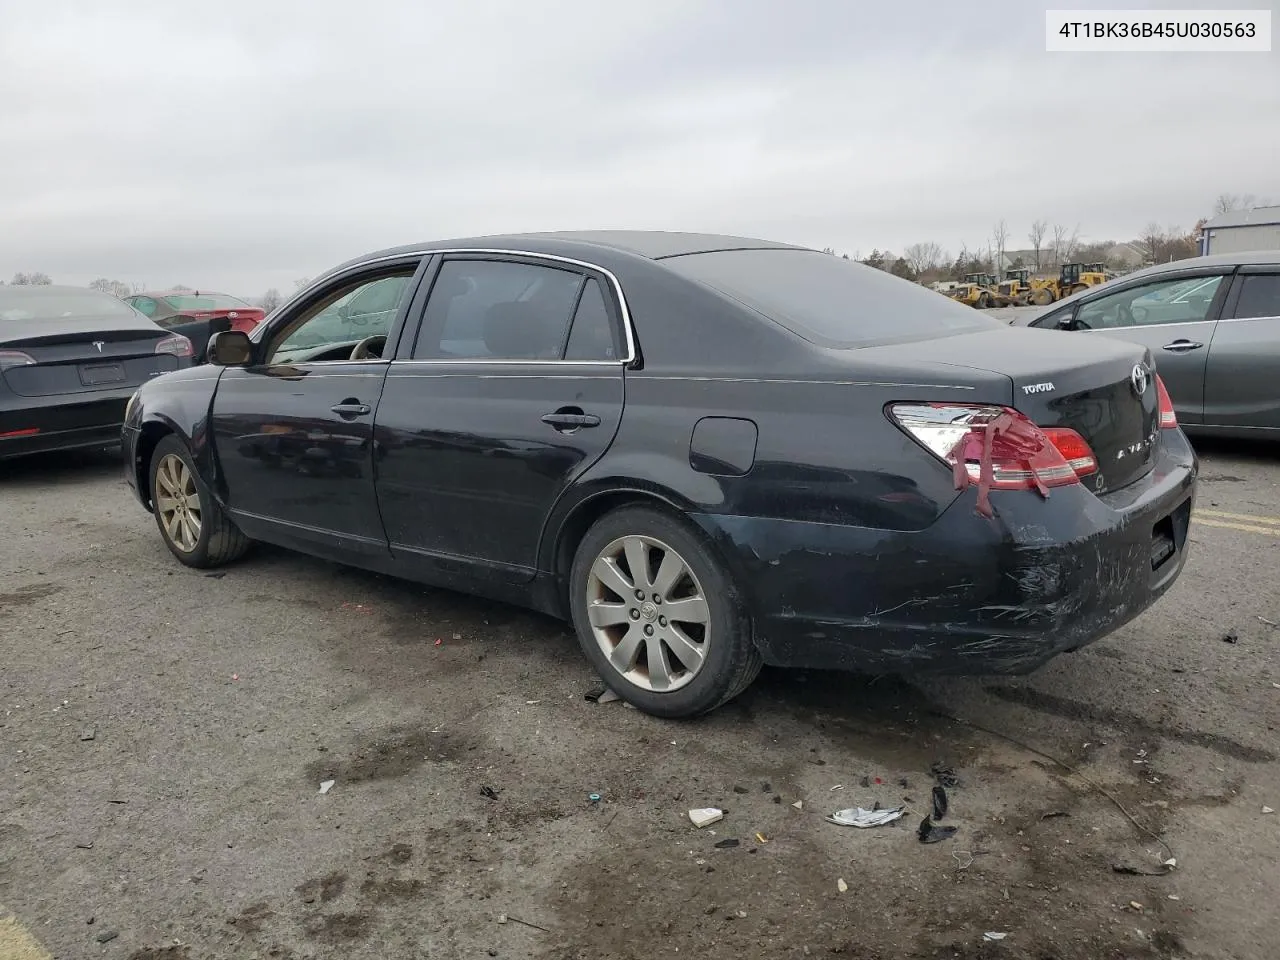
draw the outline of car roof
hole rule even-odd
[[[146,291],[129,295],[132,296],[161,297],[176,296],[231,296],[231,295],[212,290],[165,290],[163,291]]]
[[[593,250],[628,254],[652,260],[717,251],[755,249],[777,249],[808,250],[812,248],[755,238],[705,233],[664,231],[614,230],[584,230],[580,231],[556,231],[501,234],[438,240],[383,249],[350,260],[325,273],[330,274],[372,260],[435,250],[466,249],[509,249],[579,257]]]

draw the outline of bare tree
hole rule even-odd
[[[274,310],[281,304],[282,300],[281,293],[274,287],[267,290],[263,295],[261,299],[261,306],[268,314]]]
[[[1006,221],[1002,218],[995,225],[992,232],[993,258],[996,274],[1002,274],[1009,233]]]
[[[53,282],[48,275],[42,272],[38,272],[24,273],[20,272],[15,274],[12,280],[12,285],[49,285]]]
[[[135,292],[131,285],[121,281],[104,278],[97,278],[89,284],[90,288],[123,299]]]
[[[1145,226],[1139,238],[1145,256],[1152,263],[1159,263],[1166,241],[1166,233],[1157,222],[1152,221]]]
[[[1052,228],[1051,248],[1055,268],[1070,260],[1079,242],[1078,228],[1069,232],[1067,227],[1062,224],[1055,224]]]
[[[1038,273],[1042,266],[1042,250],[1045,236],[1049,226],[1048,222],[1042,219],[1038,219],[1033,222],[1028,236],[1034,252],[1035,262],[1035,269]]]
[[[935,242],[914,243],[904,249],[904,257],[918,276],[938,268],[944,258],[942,248]]]
[[[1215,216],[1238,210],[1246,210],[1258,205],[1256,196],[1252,194],[1246,194],[1240,195],[1225,193],[1218,196],[1214,206]]]

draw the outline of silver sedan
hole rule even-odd
[[[1128,340],[1147,346],[1157,359],[1158,370],[1172,397],[1179,423],[1190,433],[1280,438],[1280,250],[1192,258],[1153,266],[1079,293],[1035,314],[1014,319],[1013,325]]]

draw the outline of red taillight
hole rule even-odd
[[[1088,446],[1073,430],[1054,428],[1054,436],[1037,426],[1024,415],[1013,409],[994,405],[922,404],[891,404],[889,414],[905,431],[960,474],[961,463],[969,481],[982,483],[984,461],[989,461],[989,486],[993,489],[1040,489],[1078,483],[1080,476],[1097,470],[1096,460]]]
[[[40,428],[25,428],[23,429],[0,432],[0,439],[8,439],[34,436],[40,433]]]
[[[1079,478],[1098,472],[1098,463],[1096,457],[1085,439],[1073,429],[1058,427],[1040,428],[1051,442],[1059,451]]]
[[[1178,426],[1176,415],[1170,396],[1158,373],[1155,377],[1158,396],[1159,410],[1159,421],[1161,429],[1172,429]]]
[[[181,358],[188,358],[193,356],[193,349],[191,341],[183,335],[173,335],[160,340],[156,345],[154,353],[159,354],[169,354]]]
[[[33,365],[37,362],[29,355],[20,351],[12,350],[0,350],[0,371],[19,366]]]

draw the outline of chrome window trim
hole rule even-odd
[[[612,366],[633,364],[636,359],[636,343],[630,309],[620,282],[613,272],[598,264],[574,258],[525,250],[498,248],[425,248],[372,258],[346,267],[342,272],[356,271],[382,263],[417,257],[464,255],[521,257],[563,264],[579,269],[594,271],[604,276],[611,285],[619,305],[626,347],[626,356],[617,360],[578,361],[574,360],[515,360],[478,358],[462,359],[417,359],[395,360],[397,364],[565,365],[563,364]],[[338,274],[335,270],[306,286],[273,312],[272,317],[287,311],[294,302],[304,299],[315,289],[326,284]],[[270,318],[265,318],[258,328],[264,328]],[[348,361],[315,361],[319,363],[342,362]]]

